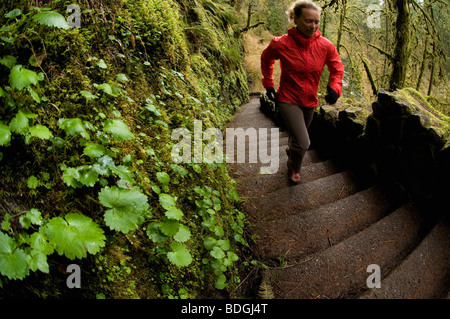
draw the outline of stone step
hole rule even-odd
[[[269,268],[263,275],[264,280],[270,284],[276,298],[304,299],[309,298],[351,298],[361,292],[366,286],[368,276],[367,267],[373,264],[379,265],[382,275],[386,274],[396,266],[415,246],[420,241],[421,217],[411,205],[405,205],[390,214],[369,227],[345,240],[315,255],[310,256],[305,259],[282,264],[282,267]]]
[[[341,199],[360,191],[360,187],[352,173],[348,171],[345,171],[310,182],[282,189],[257,198],[251,198],[244,204],[244,208],[247,213],[251,221],[265,222],[271,220],[279,219],[321,206]]]
[[[238,181],[237,188],[238,193],[243,197],[257,197],[292,186],[292,185],[287,176],[288,169],[287,168],[286,162],[280,162],[280,168],[276,174],[261,175]],[[336,165],[331,159],[326,161],[318,162],[312,162],[304,163],[301,170],[300,175],[302,184],[335,174],[344,170],[338,165]]]
[[[248,115],[250,116],[241,117],[237,119],[234,120],[227,125],[227,127],[240,128],[247,128],[251,127],[260,128],[276,128],[277,126],[268,118],[263,115],[258,115],[260,116],[254,115]]]
[[[379,187],[372,187],[332,203],[285,218],[262,223],[256,223],[252,232],[258,237],[255,241],[261,256],[265,259],[281,258],[285,260],[294,258],[298,259],[326,249],[353,235],[376,222],[399,206],[399,202]]]
[[[272,136],[271,130],[261,133],[267,135],[262,135],[256,129],[256,133],[254,132],[251,133],[251,138],[247,135],[240,137],[235,136],[242,133],[237,131],[233,132],[234,137],[233,144],[233,149],[236,151],[243,143],[245,146],[245,152],[262,150],[266,151],[268,147],[270,153],[271,146],[275,145],[284,146],[280,150],[279,154],[284,153],[289,140],[289,137],[284,132],[280,132]],[[227,146],[226,134],[224,137],[224,146]],[[260,139],[262,140],[260,144]]]
[[[247,178],[251,178],[260,175],[260,171],[261,167],[268,167],[271,163],[265,164],[261,163],[258,157],[256,163],[249,163],[248,157],[249,153],[247,153],[244,163],[232,163],[228,161],[229,175],[233,178],[242,180]],[[305,165],[309,165],[310,163],[319,162],[324,160],[322,156],[318,152],[314,150],[310,150],[306,152],[303,163]],[[285,151],[285,146],[280,146],[278,162],[277,170],[272,174],[276,174],[282,167],[286,165],[288,157]],[[234,155],[234,160],[237,161],[237,154]]]
[[[446,297],[447,288],[449,283],[447,281],[450,275],[450,228],[447,222],[441,221],[433,228],[416,249],[397,267],[384,278],[381,281],[381,289],[374,288],[367,291],[359,297],[363,299],[395,299],[399,298],[406,299],[424,299]]]

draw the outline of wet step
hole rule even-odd
[[[353,174],[349,171],[345,171],[310,182],[282,189],[268,194],[258,198],[250,198],[244,205],[246,212],[249,214],[250,220],[256,220],[259,222],[284,218],[290,215],[294,215],[306,210],[312,209],[342,199],[359,191],[361,187],[356,180]]]
[[[358,294],[366,287],[368,274],[366,270],[369,265],[375,264],[380,267],[382,275],[392,270],[409,252],[420,241],[421,217],[411,205],[404,205],[389,215],[347,239],[319,253],[301,260],[282,263],[282,267],[275,267],[268,270],[264,273],[264,280],[269,283],[272,288],[276,298],[289,298],[293,299],[314,298],[351,298]]]
[[[287,175],[288,170],[287,167],[286,162],[280,162],[280,168],[276,174],[259,175],[246,179],[238,181],[237,190],[242,197],[259,197],[266,194],[277,191],[281,189],[293,186],[293,184],[288,180]],[[326,161],[304,163],[300,173],[301,180],[300,184],[302,184],[341,172],[343,170],[342,166],[336,165],[331,159]]]
[[[261,257],[265,259],[298,259],[323,250],[340,242],[371,225],[400,206],[396,196],[391,196],[379,187],[372,187],[355,194],[329,204],[281,219],[255,224],[253,232],[258,237],[256,241]]]
[[[384,278],[380,281],[381,287],[368,290],[359,298],[368,299],[378,298],[381,299],[392,299],[396,298],[409,299],[422,299],[446,297],[446,290],[449,284],[448,279],[450,275],[450,228],[448,223],[442,221],[437,224],[411,254],[396,268]]]
[[[249,153],[246,153],[245,161],[242,163],[234,163],[228,162],[229,172],[230,176],[237,179],[241,180],[265,174],[260,174],[260,170],[262,167],[266,167],[270,166],[270,163],[262,163],[258,158],[255,163],[250,163],[247,157]],[[310,150],[306,152],[303,163],[306,165],[313,163],[323,161],[324,159],[316,150]],[[279,151],[279,156],[277,159],[278,164],[276,170],[273,174],[276,174],[282,167],[286,165],[288,157],[286,154],[285,149],[286,147],[281,145]],[[237,161],[237,155],[235,155],[234,160]]]
[[[254,134],[267,131],[267,143],[260,144],[254,137],[234,146],[234,153],[245,154],[245,161],[228,165],[230,174],[237,182],[237,189],[244,202],[242,209],[251,224],[249,230],[255,243],[252,249],[267,267],[263,274],[263,283],[271,287],[276,298],[434,298],[450,296],[450,234],[448,224],[440,223],[429,232],[429,221],[423,221],[420,213],[400,195],[395,185],[373,185],[373,181],[353,175],[351,168],[325,157],[316,149],[307,151],[300,174],[301,183],[295,186],[289,182],[287,176],[287,156],[285,150],[288,143],[288,132],[280,130],[270,131],[275,127],[270,119],[259,111],[259,100],[253,96],[250,102],[244,106],[229,126],[241,129],[240,134]],[[266,175],[262,169],[268,164],[260,161],[271,154],[272,150],[277,151],[278,170]],[[379,267],[381,274],[381,288],[367,288],[367,280],[371,273],[367,267]],[[258,155],[255,163],[249,163],[249,153]]]

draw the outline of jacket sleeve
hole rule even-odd
[[[265,88],[274,87],[274,80],[273,73],[275,60],[279,58],[277,52],[276,45],[276,41],[277,40],[273,39],[267,48],[263,52],[261,56],[261,65],[262,79],[262,83]]]
[[[330,87],[336,91],[340,98],[342,91],[342,81],[344,73],[344,67],[336,48],[334,44],[330,43],[329,48],[328,57],[326,62],[330,75]]]

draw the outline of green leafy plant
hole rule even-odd
[[[138,190],[136,189],[123,189],[114,186],[114,187],[104,187],[99,194],[99,199],[100,203],[109,209],[105,213],[104,217],[106,225],[110,227],[111,229],[127,233],[138,228],[143,223],[145,219],[151,217],[151,212],[147,201],[147,197]]]
[[[111,134],[112,136],[120,141],[123,141],[132,139],[134,135],[131,132],[129,128],[122,120],[114,119],[109,119],[105,122],[104,127],[104,131]]]
[[[172,251],[167,254],[168,259],[176,266],[185,267],[192,263],[192,257],[189,251],[185,246],[178,242],[173,242],[171,245]]]
[[[28,274],[29,270],[28,261],[28,257],[23,249],[19,248],[12,238],[0,231],[0,272],[5,276],[11,279],[22,279]]]
[[[38,23],[42,25],[45,25],[50,27],[54,27],[66,30],[70,29],[69,25],[67,23],[66,19],[62,15],[57,12],[53,11],[43,11],[45,12],[40,12],[33,16],[33,20]]]
[[[50,241],[55,244],[55,249],[59,255],[65,255],[68,259],[82,258],[86,257],[88,252],[95,255],[101,248],[105,246],[105,236],[103,230],[90,218],[81,214],[71,213],[62,218],[63,217],[54,217],[47,223],[44,230]]]

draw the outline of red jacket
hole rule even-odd
[[[278,88],[277,97],[279,102],[287,102],[310,108],[318,106],[318,99],[317,95],[319,82],[324,65],[326,64],[330,73],[330,85],[341,97],[342,85],[342,79],[344,72],[344,68],[338,53],[333,43],[322,35],[318,29],[312,37],[308,38],[304,36],[294,28],[290,28],[287,34],[279,37],[275,37],[261,55],[261,69],[263,77],[262,83],[265,88],[274,86],[273,71],[275,60],[280,60],[281,72],[280,84]]]

